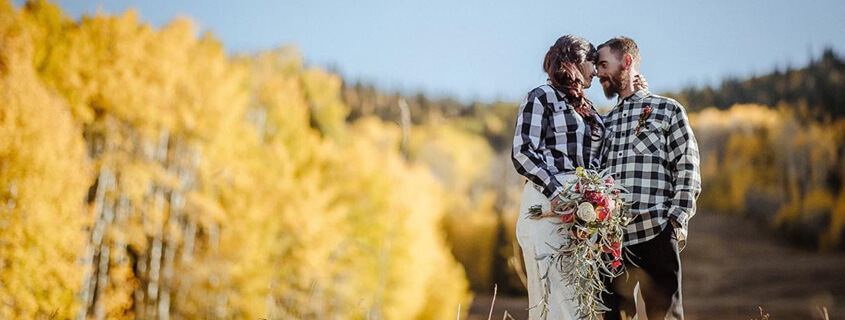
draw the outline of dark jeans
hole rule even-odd
[[[623,255],[626,269],[626,273],[612,280],[610,284],[606,283],[607,288],[612,292],[603,294],[604,304],[612,310],[604,313],[604,320],[621,319],[619,312],[623,311],[630,317],[635,314],[635,307],[633,297],[633,289],[638,280],[649,320],[675,319],[683,320],[682,294],[681,289],[681,267],[677,240],[674,229],[670,223],[663,230],[657,237],[643,243],[628,246],[629,254]]]

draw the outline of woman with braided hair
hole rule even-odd
[[[557,40],[549,49],[545,56],[543,67],[548,76],[548,82],[530,91],[520,106],[513,143],[512,158],[516,171],[527,179],[521,198],[520,213],[516,228],[517,239],[523,252],[529,297],[529,318],[533,320],[546,319],[578,319],[573,299],[574,293],[558,272],[554,272],[552,259],[544,258],[551,254],[567,240],[557,233],[559,225],[555,218],[533,219],[528,216],[529,207],[540,205],[544,211],[549,211],[559,202],[565,181],[573,177],[577,167],[600,170],[602,145],[606,131],[601,117],[586,96],[584,90],[590,87],[593,78],[596,74],[595,63],[597,56],[596,48],[584,38],[573,35],[565,35]]]

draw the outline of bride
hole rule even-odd
[[[548,257],[567,240],[556,232],[559,226],[557,218],[531,219],[527,214],[530,207],[540,204],[546,213],[558,203],[566,181],[574,177],[574,172],[578,167],[600,170],[600,154],[605,135],[605,128],[601,117],[585,95],[584,90],[590,87],[592,79],[596,74],[594,63],[597,56],[595,47],[584,38],[573,35],[565,35],[557,40],[549,49],[545,56],[543,67],[548,76],[548,83],[530,91],[520,105],[513,142],[512,158],[516,171],[527,179],[521,198],[520,213],[516,227],[516,235],[523,252],[529,297],[529,319],[535,320],[546,319],[562,320],[577,319],[576,305],[573,299],[574,293],[563,278],[558,264]],[[641,78],[634,82],[639,88],[647,86]]]

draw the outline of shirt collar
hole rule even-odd
[[[650,95],[652,94],[646,89],[641,89],[629,96],[624,98],[618,99],[616,106],[617,107],[624,103],[625,102],[638,102]]]

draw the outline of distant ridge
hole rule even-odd
[[[832,48],[826,48],[820,58],[814,58],[805,68],[795,69],[787,67],[785,71],[779,68],[770,74],[744,79],[729,78],[725,80],[717,87],[690,87],[674,93],[663,93],[676,99],[692,111],[697,111],[709,106],[713,106],[720,109],[726,109],[735,104],[748,103],[762,104],[773,107],[782,102],[798,107],[803,106],[815,117],[831,116],[836,119],[845,116],[845,60],[834,52]]]

